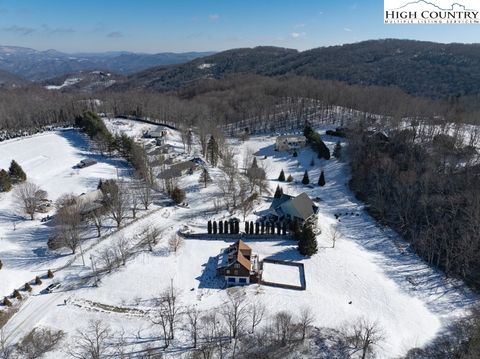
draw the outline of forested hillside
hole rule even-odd
[[[397,87],[410,94],[433,98],[444,98],[450,96],[479,94],[479,89],[477,85],[480,78],[480,46],[476,44],[444,44],[396,39],[368,41],[340,46],[323,47],[301,52],[287,49],[268,47],[259,47],[251,49],[239,49],[226,51],[176,66],[153,68],[132,76],[121,88],[143,87],[158,90],[167,90],[179,88],[192,82],[207,78],[220,78],[233,73],[250,73],[271,76],[278,76],[292,74],[312,77],[316,79],[337,80],[352,84]]]

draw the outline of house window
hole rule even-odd
[[[240,264],[236,263],[235,265],[234,263],[234,268],[238,268],[236,269],[240,268]]]
[[[226,274],[230,274],[230,270],[228,268],[226,271]]]
[[[228,283],[235,283],[236,282],[235,278],[230,277],[229,279],[228,277]]]
[[[246,278],[239,278],[239,283],[246,284],[247,282]]]
[[[234,275],[238,275],[238,270],[234,270]]]

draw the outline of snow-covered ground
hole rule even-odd
[[[76,84],[82,80],[79,78],[67,78],[62,85],[49,85],[45,86],[46,89],[51,90],[59,90],[65,87],[71,86]]]
[[[265,262],[263,265],[263,269],[262,280],[266,282],[288,285],[296,286],[301,287],[301,274],[300,270],[298,266],[292,266],[279,263],[275,263]]]
[[[286,153],[274,152],[274,136],[252,137],[247,141],[229,140],[236,151],[239,164],[250,149],[256,153],[259,164],[266,169],[272,192],[278,184],[276,180],[281,169],[293,176],[294,182],[281,184],[285,193],[298,194],[304,191],[313,198],[319,198],[318,226],[322,230],[318,237],[319,253],[308,259],[300,255],[293,240],[245,240],[260,260],[266,258],[300,262],[304,264],[307,290],[301,291],[255,285],[242,288],[250,301],[265,302],[270,311],[289,310],[296,314],[304,307],[309,307],[315,314],[315,326],[339,328],[362,317],[377,321],[386,336],[379,350],[381,358],[392,358],[404,354],[409,348],[426,344],[452,320],[465,314],[477,298],[460,283],[449,279],[429,267],[408,250],[408,245],[393,232],[377,224],[366,212],[363,206],[346,187],[349,176],[348,165],[335,159],[319,161],[309,149],[302,150],[296,159]],[[219,191],[213,183],[206,188],[199,184],[199,171],[181,178],[180,186],[187,191],[188,207],[165,207],[146,213],[144,217],[108,237],[98,246],[85,252],[85,257],[97,260],[102,249],[112,245],[122,238],[136,239],[146,228],[158,227],[161,232],[161,240],[152,252],[140,251],[123,266],[102,277],[98,287],[93,286],[93,279],[83,276],[92,273],[89,259],[84,266],[80,257],[56,276],[64,288],[52,294],[30,296],[5,328],[9,342],[15,342],[37,325],[61,329],[72,335],[66,341],[73,343],[76,330],[86,327],[92,318],[106,321],[112,331],[124,331],[132,338],[158,338],[158,330],[145,315],[138,314],[152,309],[154,305],[151,300],[172,283],[180,292],[181,306],[195,306],[202,310],[216,310],[227,300],[227,292],[222,279],[215,277],[216,256],[229,244],[222,240],[187,239],[177,253],[170,253],[167,241],[180,229],[187,227],[192,231],[205,232],[207,220],[229,218],[230,214],[224,211],[216,213],[213,200],[219,197]],[[67,160],[51,162],[56,179],[44,179],[40,171],[37,176],[33,168],[42,168],[40,160],[32,161],[32,167],[15,153],[29,150],[29,142],[43,136],[20,140],[20,146],[7,150],[54,196],[68,188],[78,188],[78,179],[89,184],[88,179],[73,175],[69,177],[75,184],[48,182],[68,178],[66,167],[73,165],[84,156],[77,153],[76,141],[66,141],[72,146]],[[120,126],[131,135],[141,134],[147,125],[127,120],[112,120],[107,126]],[[18,274],[25,262],[45,268],[34,253],[24,250],[23,259],[18,261]],[[10,229],[4,225],[1,230],[9,252],[14,252],[17,244]],[[51,149],[43,151],[35,150],[24,157],[55,156],[60,151]],[[183,150],[178,133],[171,132],[169,140],[179,153]],[[290,282],[291,273],[281,273],[277,268],[267,274]],[[312,186],[304,186],[300,183],[306,168],[309,172]],[[260,211],[268,207],[272,198],[265,196],[255,210]],[[315,185],[323,168],[327,183],[323,188]],[[222,174],[219,168],[208,168],[214,182]],[[178,348],[187,347],[185,334],[177,337]],[[332,149],[337,139],[325,136],[326,144]],[[2,197],[3,216],[7,216],[9,205]],[[62,358],[62,351],[49,354],[48,358]],[[5,167],[3,149],[0,144],[0,164]],[[62,142],[62,133],[51,135],[55,139]],[[44,243],[40,236],[33,232],[31,237]],[[179,357],[179,351],[166,354],[173,358]],[[332,235],[335,231],[338,237],[333,248]],[[119,307],[127,310],[117,311],[107,309]],[[2,284],[3,269],[0,273],[0,288]],[[256,220],[253,212],[247,219]],[[60,169],[55,164],[66,163]],[[186,154],[179,157],[186,158],[193,156]],[[315,165],[309,166],[313,156]],[[39,230],[36,225],[31,231]]]
[[[28,137],[0,142],[0,168],[8,169],[11,159],[16,160],[23,168],[27,175],[27,180],[36,184],[48,192],[48,198],[54,201],[63,194],[70,193],[77,195],[96,189],[99,180],[128,174],[126,164],[123,160],[106,158],[92,154],[89,150],[87,137],[73,130],[61,130]],[[0,272],[0,295],[7,295],[27,281],[31,280],[38,274],[57,267],[70,258],[62,253],[54,253],[47,250],[46,244],[52,230],[48,223],[41,223],[40,218],[48,214],[37,214],[34,221],[24,220],[22,214],[15,208],[14,191],[7,193],[0,193],[0,258],[3,263],[3,268]],[[79,161],[86,158],[94,158],[98,163],[93,166],[81,169],[73,168]]]

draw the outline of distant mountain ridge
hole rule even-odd
[[[194,60],[184,64],[152,68],[130,76],[126,81],[118,85],[119,89],[132,88],[145,88],[162,91],[181,88],[193,82],[210,78],[220,79],[231,74],[242,73],[249,73],[267,76],[295,75],[312,77],[316,79],[341,81],[349,84],[387,86],[397,87],[412,95],[434,98],[443,98],[454,95],[475,95],[480,93],[480,44],[447,44],[408,40],[386,39],[384,40],[372,40],[338,46],[323,47],[301,52],[295,50],[272,47],[262,47],[230,50]]]
[[[64,53],[54,50],[39,51],[34,49],[14,46],[0,46],[0,70],[4,70],[16,75],[32,81],[39,81],[81,71],[101,70],[108,71],[125,75],[140,71],[154,66],[176,64],[190,61],[196,58],[212,54],[214,52],[197,52],[175,53],[168,52],[164,53],[153,54],[122,52],[71,54]]]

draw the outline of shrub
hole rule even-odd
[[[12,186],[11,179],[8,173],[3,169],[1,170],[0,171],[0,192],[7,192],[11,190]]]
[[[293,180],[293,178],[290,174],[287,179],[287,182],[292,182]]]
[[[12,298],[15,298],[19,300],[22,300],[22,296],[18,290],[16,289],[13,291]]]
[[[42,281],[39,276],[36,276],[35,279],[35,285],[41,285],[42,283]]]
[[[186,196],[186,192],[178,187],[175,187],[172,192],[171,195],[171,197],[176,204],[180,204],[181,203],[185,200]]]
[[[3,305],[6,306],[11,307],[12,305],[11,301],[6,297],[4,297],[3,301]]]
[[[28,292],[31,292],[32,290],[32,289],[31,285],[27,282],[26,284],[25,282],[24,290]]]
[[[3,264],[1,260],[0,261],[0,271],[3,267]]]
[[[47,277],[51,279],[52,277],[53,279],[54,275],[52,271],[50,270],[48,270],[47,273]]]

